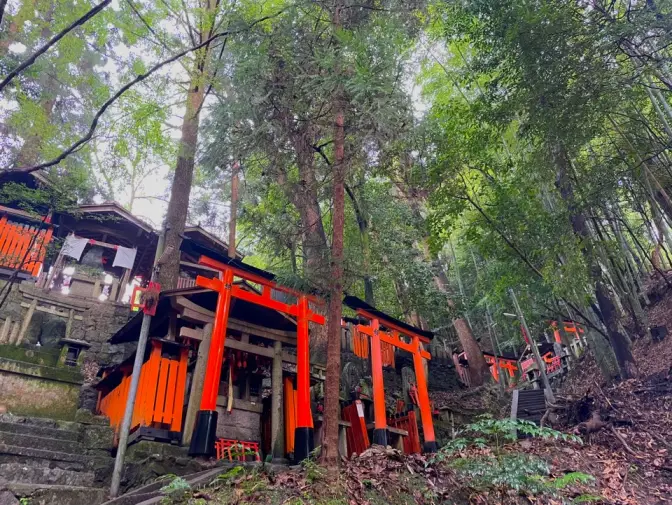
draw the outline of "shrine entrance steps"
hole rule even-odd
[[[107,493],[107,485],[114,461],[107,446],[112,440],[111,429],[102,425],[90,425],[39,418],[1,414],[0,419],[0,497],[12,503],[21,498],[29,499],[30,505],[97,505],[103,502]]]

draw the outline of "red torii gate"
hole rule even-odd
[[[386,315],[357,298],[352,296],[347,296],[343,302],[348,306],[356,310],[357,315],[370,321],[369,325],[357,324],[356,329],[362,334],[368,335],[371,340],[371,361],[373,388],[374,412],[374,422],[373,443],[387,446],[387,424],[384,385],[382,367],[381,342],[385,342],[408,352],[412,353],[417,385],[418,398],[424,437],[424,452],[435,452],[438,448],[436,441],[427,386],[427,380],[422,359],[431,359],[431,355],[423,349],[421,344],[430,342],[432,333],[413,327]],[[409,337],[411,341],[407,343],[401,339],[401,334]],[[381,325],[390,330],[386,332],[380,329]]]
[[[221,274],[221,279],[214,279],[198,276],[195,285],[218,292],[218,296],[201,402],[188,454],[195,456],[212,456],[215,452],[216,430],[218,414],[216,407],[225,343],[228,319],[232,296],[237,298],[296,317],[297,323],[297,417],[295,433],[295,460],[300,461],[308,457],[314,446],[310,401],[310,374],[309,321],[324,325],[325,317],[310,311],[309,302],[322,303],[319,299],[277,284],[272,274],[243,264],[232,258],[227,264],[205,256],[200,256],[199,264],[218,270]],[[263,286],[260,294],[245,290],[233,283],[234,276]],[[271,298],[272,290],[282,291],[296,297],[297,301],[292,305]]]

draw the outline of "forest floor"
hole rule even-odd
[[[546,420],[557,432],[534,428],[518,430],[531,432],[527,438],[518,439],[511,434],[512,422],[505,418],[506,402],[500,402],[502,421],[491,418],[478,421],[435,456],[405,456],[390,448],[374,447],[342,464],[337,472],[330,473],[313,461],[277,475],[262,468],[254,470],[234,469],[220,476],[211,486],[198,490],[169,486],[163,504],[204,504],[334,505],[535,504],[594,503],[620,505],[658,505],[672,502],[672,333],[661,342],[637,340],[633,347],[641,378],[606,385],[592,356],[586,355],[557,393],[558,408],[549,413]],[[648,311],[652,326],[665,325],[672,329],[672,290],[662,286],[660,278],[651,288],[653,305]],[[463,407],[472,413],[485,403],[490,407],[497,393],[494,385],[487,390],[464,396]]]
[[[253,470],[234,469],[222,475],[208,487],[199,490],[181,489],[176,494],[167,493],[164,503],[240,505],[247,504],[292,505],[531,504],[595,503],[621,505],[654,505],[672,503],[672,380],[668,377],[670,340],[666,338],[662,343],[636,342],[635,349],[638,362],[646,365],[646,376],[609,386],[603,385],[595,362],[588,356],[558,394],[558,403],[564,405],[553,419],[553,425],[562,435],[533,430],[532,437],[517,440],[510,436],[510,421],[485,420],[434,456],[405,456],[390,448],[374,447],[348,461],[343,461],[338,472],[331,474],[313,461],[283,473],[275,474],[262,468]],[[589,418],[592,412],[599,412],[602,424],[590,434],[590,423],[577,421]]]

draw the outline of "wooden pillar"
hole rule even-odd
[[[346,427],[339,425],[339,437],[338,441],[339,453],[341,457],[348,458],[349,456],[348,452],[347,437]]]
[[[180,351],[180,358],[177,373],[176,387],[171,422],[171,432],[178,432],[181,430],[182,422],[182,415],[184,404],[184,398],[185,392],[189,350],[183,347]],[[168,394],[172,393],[170,390]]]
[[[34,313],[37,306],[38,301],[35,297],[32,301],[24,318],[22,322],[20,331],[19,332],[18,337],[14,343],[15,345],[19,345],[23,339],[32,319]]]
[[[310,361],[309,338],[308,307],[308,299],[303,295],[299,300],[298,305],[297,330],[297,389],[296,393],[297,413],[297,422],[295,430],[294,451],[295,462],[299,462],[309,457],[314,447],[314,432],[312,420],[310,398]]]
[[[413,339],[413,345],[415,349],[413,355],[417,386],[418,397],[424,436],[424,452],[436,452],[438,448],[436,441],[434,430],[431,410],[428,393],[426,376],[423,359],[420,353],[422,348],[419,338],[416,335]]]
[[[189,454],[193,456],[209,456],[214,455],[215,448],[216,430],[218,414],[216,408],[225,344],[228,319],[231,302],[231,295],[234,275],[232,270],[228,268],[223,271],[223,279],[204,279],[202,285],[219,292],[211,340],[204,380],[200,409],[197,415],[194,434],[190,445]]]
[[[64,255],[61,249],[57,258],[54,263],[50,273],[45,276],[44,284],[41,287],[46,290],[49,290],[52,281],[58,274],[62,268],[64,261]]]
[[[244,400],[249,402],[251,398],[250,389],[250,377],[249,373],[245,373],[245,382],[244,387],[243,396],[242,396]],[[241,342],[249,344],[249,334],[245,333],[241,333]]]
[[[21,324],[18,321],[14,322],[11,328],[10,334],[8,342],[10,344],[15,344],[18,340],[18,336],[20,329]]]
[[[0,335],[0,344],[5,344],[9,342],[11,323],[11,317],[9,316],[8,315],[4,322],[2,328]]]
[[[65,338],[70,338],[71,333],[72,331],[72,327],[74,319],[74,309],[70,309],[69,312],[68,319],[66,325],[65,334]]]
[[[208,358],[212,329],[213,324],[209,323],[204,326],[202,339],[198,347],[196,362],[192,377],[191,385],[186,416],[184,423],[182,439],[183,446],[191,442],[196,416],[200,406],[204,379]]]
[[[176,341],[177,335],[177,314],[175,311],[171,311],[169,315],[168,327],[168,331],[165,339],[172,341]]]
[[[371,323],[372,327],[371,346],[371,362],[373,389],[374,411],[374,429],[372,443],[385,447],[387,443],[386,407],[382,367],[382,359],[380,338],[379,331],[379,323],[378,319],[373,319]]]
[[[96,279],[93,286],[93,293],[92,297],[96,299],[100,296],[101,292],[102,292],[100,279]]]
[[[282,357],[282,343],[279,341],[274,341],[274,351],[271,378],[272,389],[271,404],[271,435],[272,439],[271,446],[271,450],[274,458],[283,458],[285,454],[284,443],[283,403],[282,392],[283,388]]]
[[[130,279],[130,275],[131,271],[130,269],[124,269],[124,272],[120,281],[118,285],[118,291],[116,294],[116,301],[121,302],[126,290],[126,287]]]

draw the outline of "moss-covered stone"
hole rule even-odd
[[[114,430],[109,426],[88,424],[79,426],[79,434],[78,438],[85,450],[98,450],[111,451],[114,446]]]
[[[76,369],[53,367],[31,363],[23,361],[18,361],[0,357],[0,371],[4,371],[26,375],[57,381],[70,383],[80,385],[83,383],[83,377],[80,371]]]
[[[41,417],[70,421],[74,420],[77,407],[79,384],[75,382],[49,379],[33,374],[22,373],[22,367],[5,366],[8,360],[0,360],[0,404],[4,405],[9,412],[19,415]],[[45,368],[38,365],[28,365],[39,368]]]
[[[128,449],[126,455],[126,459],[129,461],[142,461],[149,457],[176,458],[182,458],[188,455],[188,448],[164,443],[142,440],[131,445]]]
[[[76,412],[75,417],[75,421],[82,424],[87,425],[97,425],[107,427],[109,426],[109,419],[103,416],[98,416],[93,414],[90,410],[83,408],[79,408]]]
[[[0,347],[0,357],[16,361],[20,361],[35,364],[49,366],[56,366],[58,362],[59,356],[54,350],[30,349],[25,347],[8,344],[2,344]]]

